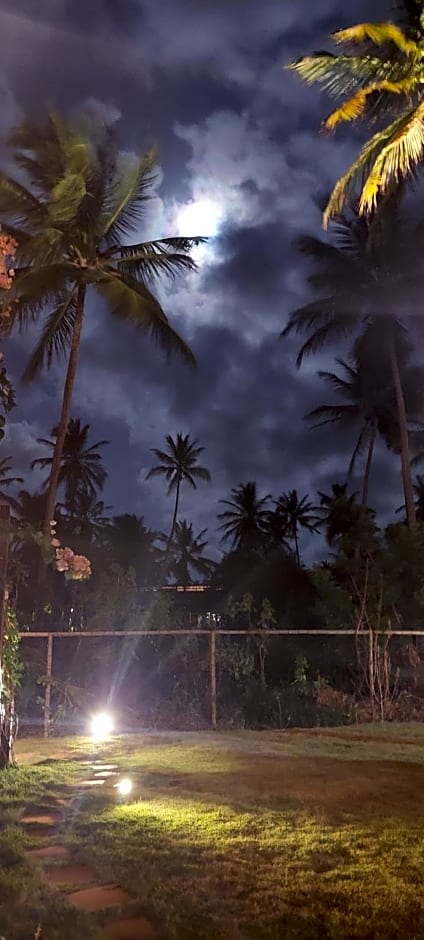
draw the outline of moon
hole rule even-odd
[[[180,236],[184,237],[195,236],[202,236],[211,238],[217,235],[219,230],[222,214],[219,206],[211,200],[203,198],[198,200],[194,200],[182,206],[177,215],[177,224]]]

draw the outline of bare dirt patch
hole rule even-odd
[[[121,888],[117,885],[110,884],[79,890],[66,895],[67,901],[74,905],[87,911],[94,911],[116,907],[122,907],[126,905],[130,899],[128,894]]]
[[[154,936],[154,930],[151,924],[144,918],[137,918],[135,919],[121,920],[107,926],[104,934],[105,940],[153,940]]]

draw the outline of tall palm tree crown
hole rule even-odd
[[[358,541],[363,531],[370,523],[374,515],[372,511],[356,502],[356,494],[348,492],[347,484],[340,484],[336,483],[332,485],[330,494],[319,492],[320,502],[319,514],[321,518],[320,523],[324,529],[328,543],[331,547],[340,539],[348,535],[353,535],[353,542],[357,536]]]
[[[71,513],[77,496],[81,494],[87,494],[92,497],[102,490],[108,474],[102,465],[102,455],[97,451],[110,442],[101,440],[89,445],[89,436],[90,428],[89,424],[82,425],[80,419],[70,418],[66,434],[63,449],[58,483],[64,487],[64,496],[66,507]],[[51,468],[53,456],[47,456],[33,460],[31,465],[31,469],[38,467],[45,469]],[[40,438],[37,440],[54,452],[55,440]],[[52,429],[52,438],[57,437],[58,427]]]
[[[359,214],[371,214],[391,187],[413,173],[424,158],[424,17],[422,4],[407,0],[402,5],[404,28],[391,23],[363,23],[335,32],[332,37],[338,52],[319,52],[303,57],[289,66],[308,84],[318,84],[340,103],[323,124],[327,130],[334,130],[340,123],[366,119],[372,128],[378,122],[378,127],[363,147],[352,165],[336,184],[324,213],[324,224],[343,211],[350,198],[360,188]]]
[[[187,585],[192,582],[192,571],[203,577],[210,577],[214,567],[214,562],[203,554],[208,542],[204,537],[208,529],[204,529],[195,536],[193,532],[193,525],[186,520],[182,520],[176,524],[170,550],[172,558],[171,572],[179,584]]]
[[[100,296],[106,309],[119,320],[128,322],[142,334],[146,334],[167,353],[177,352],[192,364],[193,355],[185,342],[171,326],[163,309],[152,290],[153,280],[159,276],[170,276],[196,268],[189,251],[201,238],[166,238],[145,242],[140,240],[156,178],[156,156],[153,150],[137,159],[117,151],[110,131],[82,120],[73,123],[52,115],[41,125],[25,123],[11,134],[10,142],[15,152],[16,173],[0,173],[0,220],[5,231],[18,242],[14,283],[9,293],[13,322],[23,327],[34,321],[43,320],[40,336],[26,366],[25,379],[33,379],[45,364],[48,368],[56,356],[66,355],[68,359],[62,406],[48,488],[45,526],[46,532],[53,513],[63,445],[68,424],[87,298],[94,291]]]
[[[189,434],[183,435],[180,431],[174,439],[171,435],[166,435],[167,450],[153,448],[152,452],[160,463],[150,469],[146,476],[146,480],[159,476],[165,476],[168,483],[168,495],[175,490],[175,499],[172,523],[168,541],[167,554],[169,552],[177,521],[181,486],[185,481],[195,490],[197,486],[196,480],[210,481],[211,477],[209,470],[198,464],[198,460],[205,448],[199,445],[196,440],[191,441]]]
[[[406,225],[394,212],[392,208],[380,211],[379,216],[372,224],[353,213],[340,218],[333,225],[333,243],[311,237],[302,237],[298,243],[300,250],[313,261],[314,267],[308,279],[310,285],[318,294],[318,298],[293,311],[281,335],[307,334],[297,356],[298,368],[305,356],[319,352],[328,344],[345,340],[351,333],[356,334],[356,354],[366,361],[370,356],[384,373],[390,368],[396,396],[403,482],[409,524],[413,526],[415,517],[409,458],[408,423],[401,375],[410,350],[405,325],[414,326],[419,323],[420,313],[416,303],[415,289],[418,297],[424,285],[419,259],[423,242],[422,225]]]
[[[282,494],[276,502],[274,510],[280,518],[287,538],[294,543],[296,559],[300,565],[299,533],[302,527],[310,533],[318,532],[317,527],[318,518],[316,514],[316,507],[312,504],[307,496],[299,497],[296,489],[292,490]]]
[[[318,406],[306,415],[307,419],[314,422],[311,426],[316,429],[329,424],[345,427],[359,426],[359,431],[348,469],[348,480],[353,473],[359,457],[365,450],[367,454],[363,480],[362,503],[367,505],[371,468],[378,434],[383,439],[387,447],[398,454],[400,450],[398,419],[396,409],[396,396],[391,374],[385,362],[373,357],[367,364],[362,361],[360,356],[352,356],[350,362],[338,357],[336,361],[343,374],[319,370],[318,374],[334,392],[338,393],[340,400],[334,403]],[[408,367],[407,363],[402,370],[402,381],[408,418],[424,413],[424,369]],[[412,437],[416,428],[411,427]],[[416,434],[418,441],[420,436],[417,430]]]
[[[69,534],[81,538],[88,543],[95,541],[101,537],[105,536],[110,525],[110,519],[107,514],[111,507],[105,505],[103,501],[98,499],[95,491],[81,489],[76,491],[70,509],[65,505],[65,515],[59,512],[58,517]],[[63,508],[59,503],[59,509]]]
[[[159,558],[159,551],[155,544],[157,533],[147,528],[144,521],[144,517],[133,514],[125,513],[113,517],[112,522],[107,531],[107,539],[110,556],[125,572],[132,567],[135,571],[137,584],[144,587],[156,583],[156,569]]]
[[[269,514],[268,505],[271,498],[269,494],[262,498],[258,497],[256,482],[251,481],[241,484],[232,489],[230,498],[219,501],[228,508],[217,515],[220,522],[219,528],[223,533],[223,540],[231,540],[233,548],[255,549],[260,548],[266,532]]]

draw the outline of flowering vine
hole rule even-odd
[[[86,580],[90,577],[92,573],[91,564],[87,556],[75,554],[71,548],[62,546],[60,541],[56,535],[56,521],[50,521],[50,543],[54,551],[54,563],[57,571],[62,572],[67,580],[81,581]]]
[[[18,246],[14,238],[1,231],[0,227],[0,288],[6,290],[10,289],[15,272],[13,266],[13,261]]]

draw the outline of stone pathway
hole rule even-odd
[[[66,815],[76,794],[68,800],[62,799],[53,799],[36,806],[29,806],[21,819],[21,824],[31,839],[50,839],[49,844],[40,846],[36,844],[26,852],[27,859],[43,867],[47,883],[60,892],[66,902],[89,912],[110,911],[110,921],[103,929],[104,940],[154,940],[155,933],[152,924],[143,917],[125,917],[125,908],[132,902],[126,891],[117,884],[99,884],[95,871],[87,866],[74,864],[71,859],[69,850],[61,841],[61,834],[66,824]],[[81,796],[81,789],[99,786],[111,782],[111,778],[119,773],[117,765],[94,760],[81,762],[88,777],[78,783],[78,796]],[[87,774],[90,769],[93,775]],[[117,919],[119,913],[122,919]]]

